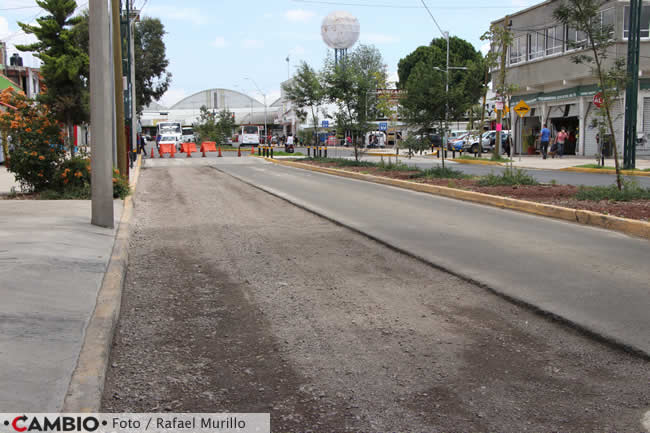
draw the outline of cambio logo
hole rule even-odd
[[[4,421],[5,426],[11,425],[14,431],[21,433],[29,431],[77,432],[93,432],[97,430],[101,424],[106,426],[106,421],[101,422],[95,417],[90,416],[86,417],[68,417],[64,416],[54,417],[35,417],[31,418],[23,415],[10,421]]]

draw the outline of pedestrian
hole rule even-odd
[[[542,130],[540,132],[540,141],[541,152],[544,160],[545,158],[546,160],[547,156],[548,148],[551,135],[551,131],[547,128],[546,122],[543,126]]]
[[[558,157],[561,158],[563,154],[565,143],[568,137],[566,130],[567,129],[563,127],[556,137],[557,153]]]
[[[145,156],[147,155],[146,148],[146,141],[143,135],[139,136],[137,151],[138,154],[142,152]]]

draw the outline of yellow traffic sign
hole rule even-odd
[[[530,106],[523,100],[522,100],[515,106],[514,110],[520,117],[524,117],[530,110]]]
[[[506,104],[504,107],[504,108],[503,112],[505,113],[509,113],[510,109],[510,107]]]

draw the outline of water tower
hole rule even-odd
[[[321,27],[321,33],[324,43],[335,50],[335,57],[336,63],[347,54],[347,49],[353,46],[358,40],[360,33],[360,24],[357,18],[345,11],[337,11],[329,14],[324,20]]]

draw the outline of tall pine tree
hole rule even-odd
[[[72,138],[74,125],[87,121],[89,116],[88,104],[89,100],[88,93],[89,60],[87,52],[80,46],[77,26],[84,18],[73,15],[77,7],[76,0],[36,0],[37,4],[49,14],[37,19],[37,25],[18,23],[25,33],[34,35],[38,41],[27,45],[17,45],[18,50],[31,52],[42,61],[41,72],[46,89],[40,97],[41,101],[49,105],[56,115],[57,119],[66,125],[67,136],[66,143],[73,152]]]

